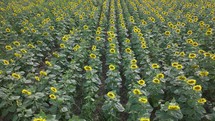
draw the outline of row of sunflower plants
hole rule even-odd
[[[122,58],[123,72],[125,76],[126,80],[126,82],[125,84],[128,89],[128,94],[127,92],[128,97],[128,101],[126,105],[126,110],[129,114],[128,120],[141,120],[139,121],[146,120],[150,120],[150,113],[152,110],[152,108],[148,101],[147,95],[148,97],[148,93],[144,88],[146,87],[146,83],[145,82],[140,76],[140,70],[137,64],[137,60],[135,59],[135,55],[131,48],[131,40],[127,38],[128,33],[127,32],[126,26],[123,15],[123,11],[121,5],[121,1],[119,0],[118,3],[118,15],[120,15],[119,18],[118,25],[120,25],[122,26],[119,26],[120,35],[120,41],[122,42],[121,47],[123,51],[122,52]]]
[[[118,38],[116,26],[116,19],[115,6],[115,2],[114,0],[110,0],[109,20],[106,43],[106,66],[107,64],[109,69],[106,74],[107,76],[107,77],[105,81],[107,93],[106,99],[102,107],[103,111],[108,114],[107,120],[118,120],[119,116],[119,113],[117,112],[122,112],[124,111],[124,107],[121,105],[120,101],[119,90],[121,86],[121,81],[122,81],[119,70],[120,58],[119,47],[119,43],[117,39]]]

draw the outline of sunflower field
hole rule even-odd
[[[0,0],[0,121],[215,121],[215,25],[215,0]]]

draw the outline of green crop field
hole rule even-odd
[[[215,25],[215,0],[0,0],[0,121],[215,121]]]

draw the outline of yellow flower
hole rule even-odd
[[[101,32],[97,30],[96,33],[97,35],[101,34]]]
[[[147,48],[146,44],[141,44],[141,48],[145,49],[146,48]]]
[[[186,42],[190,44],[193,44],[193,40],[191,39],[187,39]]]
[[[25,49],[21,49],[19,50],[23,53],[27,53],[27,50]]]
[[[52,63],[48,61],[45,61],[45,64],[49,66],[52,66]]]
[[[200,54],[204,54],[206,52],[203,50],[198,50],[199,55]]]
[[[113,54],[114,52],[115,54],[115,49],[112,48],[108,51]]]
[[[20,46],[20,43],[18,41],[14,41],[13,44],[16,46]]]
[[[140,97],[138,101],[142,103],[147,103],[148,102],[147,98],[143,97]]]
[[[153,83],[158,84],[160,83],[160,80],[156,78],[155,77],[152,81]]]
[[[199,44],[197,42],[193,42],[192,45],[192,46],[197,47]]]
[[[16,79],[20,79],[22,77],[20,75],[16,73],[12,73],[12,77]]]
[[[100,37],[96,37],[96,40],[99,41],[102,39]]]
[[[180,64],[178,64],[176,67],[176,69],[180,70],[184,67]]]
[[[110,42],[110,46],[111,48],[115,48],[115,44],[111,43]]]
[[[126,48],[125,51],[125,52],[130,54],[132,51],[130,48]]]
[[[35,78],[34,76],[35,80],[40,81],[40,80],[39,76],[35,76]]]
[[[155,76],[159,79],[163,79],[164,78],[164,74],[162,73],[160,73]]]
[[[8,45],[6,45],[5,48],[7,50],[12,50],[13,49],[12,46]]]
[[[29,95],[33,94],[31,92],[25,89],[23,89],[22,92],[24,94]]]
[[[154,69],[157,69],[161,67],[156,63],[154,63],[150,66]]]
[[[56,96],[54,94],[50,94],[49,97],[54,100],[55,98],[56,100]]]
[[[22,55],[18,53],[14,53],[14,56],[18,57],[16,58],[21,58],[22,56]]]
[[[92,69],[92,67],[90,66],[84,66],[85,71],[91,71]]]
[[[110,42],[112,42],[112,38],[109,37],[108,40]]]
[[[11,31],[10,28],[6,28],[5,31],[9,33]]]
[[[62,41],[65,41],[63,42],[68,41],[69,37],[65,35],[62,37]]]
[[[3,60],[4,65],[9,65],[10,64],[8,60]]]
[[[43,76],[47,76],[47,72],[44,71],[40,71],[40,75]]]
[[[90,58],[95,59],[96,57],[96,55],[92,53],[90,54]]]
[[[111,91],[107,93],[107,96],[112,99],[115,99],[116,95],[115,97],[115,94]]]
[[[179,33],[180,33],[181,30],[180,29],[176,29],[176,32]]]
[[[0,75],[3,73],[2,69],[1,71],[0,69]]]
[[[168,110],[180,110],[180,106],[178,105],[173,104],[169,104],[168,106]]]
[[[65,44],[61,43],[60,46],[60,48],[65,48]]]
[[[167,36],[169,36],[171,34],[170,31],[165,31],[164,35],[165,34]]]
[[[185,82],[186,78],[184,75],[180,75],[182,76],[178,76],[177,79],[180,80],[184,80]]]
[[[211,35],[212,33],[212,31],[206,31],[205,35],[206,34],[207,35]]]
[[[53,31],[54,30],[54,26],[49,26],[49,29]]]
[[[141,79],[141,80],[138,81],[138,84],[142,86],[145,85],[145,81]]]
[[[58,58],[59,56],[60,55],[56,52],[53,52],[53,55]]]
[[[180,56],[184,57],[185,56],[185,52],[180,52]]]
[[[205,77],[203,76],[208,76],[209,72],[207,71],[200,71],[199,74],[200,76]]]
[[[46,119],[39,117],[41,118],[34,118],[33,121],[46,121]]]
[[[192,30],[190,30],[186,33],[190,35],[193,33]]]
[[[92,47],[92,51],[95,51],[96,50],[96,46],[94,44]]]
[[[137,62],[137,60],[135,59],[133,59],[129,62],[132,64],[136,64]]]
[[[192,59],[196,58],[196,54],[192,53],[190,53],[189,56],[190,59]]]
[[[142,94],[142,92],[138,89],[134,89],[133,92],[133,94],[138,95]]]
[[[50,90],[55,93],[57,92],[57,89],[55,87],[51,87]]]
[[[171,48],[171,45],[167,45],[167,48]]]
[[[200,85],[195,85],[194,87],[193,85],[193,90],[197,91],[198,92],[202,90],[202,86]]]
[[[150,121],[150,118],[142,117],[141,117],[139,121]]]
[[[130,43],[130,41],[127,37],[125,40],[126,43]]]
[[[198,98],[198,103],[203,104],[208,101],[204,98],[200,98],[199,100]]]
[[[137,64],[133,64],[129,67],[132,69],[137,69],[138,68]]]
[[[32,33],[36,33],[38,31],[35,29],[31,29],[31,30]]]
[[[86,25],[83,26],[84,30],[87,30],[89,27]]]
[[[180,64],[178,62],[174,62],[172,63],[171,64],[172,67],[176,67]]]
[[[208,52],[204,52],[204,56],[206,57],[210,57],[208,56],[212,55]]]
[[[34,48],[36,47],[32,44],[28,44],[28,47],[30,48]]]
[[[109,70],[112,70],[110,71],[115,70],[115,66],[111,64],[109,66]]]
[[[190,85],[195,85],[196,84],[196,80],[194,79],[191,79],[187,80],[187,83]]]

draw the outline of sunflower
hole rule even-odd
[[[148,102],[147,98],[145,97],[140,97],[138,100],[139,102],[144,103],[144,104]]]
[[[57,92],[57,89],[54,87],[50,87],[50,90],[55,93]]]
[[[142,79],[138,81],[138,84],[142,86],[145,85],[145,81]]]
[[[22,77],[20,75],[16,73],[12,73],[12,77],[16,79],[20,79]]]
[[[22,92],[24,94],[29,95],[33,94],[31,92],[25,89],[23,89]]]
[[[180,106],[175,104],[169,104],[168,106],[168,110],[180,110]]]
[[[180,80],[184,80],[185,82],[186,78],[184,75],[180,75],[182,76],[178,76],[177,79]]]
[[[117,51],[116,50],[112,48],[108,51],[113,54]]]
[[[165,31],[164,35],[165,34],[167,36],[169,36],[171,34],[170,31]]]
[[[196,84],[196,80],[194,79],[191,79],[187,80],[187,83],[190,85],[195,85]]]
[[[192,59],[196,58],[196,54],[194,53],[190,53],[189,56],[190,59]]]
[[[50,99],[55,100],[56,98],[57,97],[53,94],[51,94],[49,95]]]
[[[92,69],[92,67],[90,66],[84,66],[84,70],[87,71],[91,71]]]
[[[61,43],[60,46],[60,48],[65,48],[65,44]]]
[[[13,44],[16,46],[20,46],[20,43],[18,41],[14,41]]]
[[[44,71],[40,71],[40,76],[47,76],[47,72]]]
[[[164,78],[164,74],[162,73],[160,73],[155,76],[159,79],[163,79]]]
[[[194,87],[193,85],[193,90],[197,91],[198,92],[202,90],[202,86],[200,85],[195,85]]]
[[[40,77],[38,76],[33,77],[36,79],[34,80],[40,81]]]
[[[160,84],[160,80],[157,78],[155,78],[151,81],[156,84]]]
[[[45,64],[49,66],[52,66],[52,63],[49,61],[45,61]]]
[[[125,51],[125,52],[130,54],[132,51],[130,48],[126,48]]]
[[[203,104],[208,101],[204,98],[200,98],[200,100],[199,98],[197,102],[201,104]]]
[[[134,89],[133,92],[133,94],[137,95],[141,95],[143,93],[138,89]]]
[[[95,59],[96,57],[96,55],[92,53],[90,54],[90,58]]]
[[[10,64],[8,60],[3,60],[4,65],[9,65]]]
[[[137,64],[131,64],[130,68],[133,69],[137,69],[138,68]]]
[[[141,117],[139,121],[150,121],[150,118],[145,117]]]
[[[8,45],[6,45],[5,48],[7,50],[12,50],[13,49],[12,46]]]
[[[109,70],[113,71],[114,69],[115,71],[115,66],[111,64],[109,66]]]
[[[115,97],[115,94],[111,91],[107,93],[107,96],[112,99],[115,99],[116,95]]]
[[[152,63],[154,64],[151,64],[151,66],[153,69],[157,69],[161,67],[156,63]]]

